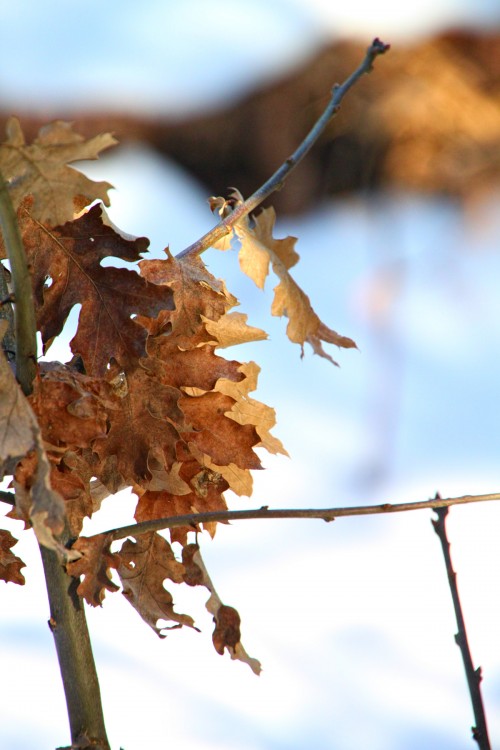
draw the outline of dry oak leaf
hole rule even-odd
[[[72,550],[80,554],[79,558],[67,564],[66,569],[69,575],[76,577],[84,576],[77,589],[77,593],[91,605],[95,607],[101,605],[105,595],[106,590],[113,592],[118,591],[119,587],[112,581],[110,572],[111,568],[118,568],[120,564],[119,555],[110,551],[110,547],[112,540],[109,534],[104,533],[88,537],[80,536],[72,546]]]
[[[111,359],[115,359],[122,367],[134,365],[137,358],[145,354],[145,342],[147,334],[145,328],[133,319],[136,315],[157,316],[162,309],[172,309],[172,293],[168,288],[148,282],[137,273],[128,269],[102,266],[101,261],[108,257],[135,262],[150,244],[146,238],[126,239],[102,221],[102,207],[98,204],[77,219],[51,230],[30,217],[28,206],[22,205],[18,214],[24,243],[32,274],[38,324],[46,351],[55,336],[60,334],[73,305],[82,304],[76,334],[71,342],[72,351],[82,357],[88,375],[103,376]]]
[[[44,441],[54,447],[64,446],[74,448],[82,448],[88,446],[96,437],[105,437],[107,430],[107,414],[106,405],[111,399],[111,394],[102,381],[80,373],[60,363],[51,363],[51,367],[35,380],[33,393],[30,397],[30,401],[39,423]]]
[[[38,426],[35,432],[36,442],[36,451],[37,463],[31,488],[31,496],[32,502],[30,510],[30,520],[38,540],[44,546],[55,551],[62,560],[76,559],[79,555],[75,552],[64,547],[57,537],[64,531],[67,523],[66,509],[64,501],[60,494],[52,487],[51,480],[52,467],[44,448],[41,434]]]
[[[0,477],[3,477],[4,473],[13,473],[16,463],[34,447],[35,441],[33,430],[36,423],[36,419],[11,370],[2,351],[0,355]],[[5,334],[8,324],[6,320],[0,320],[0,341]]]
[[[23,498],[25,506],[29,506],[29,517],[39,542],[45,546],[54,550],[65,559],[69,554],[57,538],[64,528],[66,520],[64,502],[58,493],[52,488],[50,481],[51,466],[46,454],[40,429],[35,416],[28,402],[23,395],[2,353],[0,355],[0,456],[2,475],[5,470],[13,474],[19,461],[34,449],[36,454],[36,461],[31,461],[32,472],[26,474],[23,488],[18,495],[16,490],[16,506]],[[18,508],[20,518],[24,517],[23,508]],[[0,327],[0,338],[5,327],[4,322]]]
[[[71,537],[75,538],[80,534],[84,516],[91,516],[94,511],[98,510],[100,503],[92,497],[90,482],[91,475],[82,459],[69,451],[62,456],[53,456],[50,466],[50,486],[58,496],[64,500],[65,518]],[[26,527],[31,525],[30,513],[32,509],[32,503],[31,490],[36,472],[37,460],[36,453],[32,452],[17,465],[14,477],[15,497],[16,504],[8,516],[15,519],[24,521]]]
[[[178,494],[166,491],[148,491],[142,494],[139,498],[135,512],[135,519],[139,522],[200,512],[227,510],[227,506],[222,493],[228,489],[228,484],[221,474],[199,464],[190,454],[182,455],[181,475],[188,489],[188,493]],[[184,545],[187,541],[187,534],[195,529],[194,526],[177,526],[170,529],[170,537],[172,542],[179,542]],[[203,524],[204,528],[211,532],[211,525]]]
[[[14,475],[13,485],[15,489],[16,507],[7,515],[18,520],[24,520],[26,524],[30,523],[33,527],[39,543],[57,553],[60,559],[65,561],[75,559],[80,555],[67,549],[58,538],[66,528],[67,522],[66,508],[63,498],[52,485],[52,472],[54,467],[48,459],[43,443],[39,427],[35,424],[33,431],[36,448],[18,463]]]
[[[238,496],[251,496],[253,489],[253,478],[251,472],[247,469],[243,469],[233,463],[222,466],[216,464],[205,454],[196,452],[195,448],[191,443],[190,447],[193,454],[199,456],[198,460],[204,468],[203,471],[222,476],[227,484],[228,488]],[[204,528],[215,528],[217,524],[211,525],[204,524]],[[213,537],[214,532],[210,531]]]
[[[258,376],[260,369],[258,365],[253,362],[241,364],[239,370],[243,377],[237,382],[222,378],[218,380],[215,390],[235,400],[232,407],[225,415],[242,425],[249,424],[254,426],[261,440],[260,444],[269,452],[275,454],[279,453],[289,455],[279,440],[270,434],[270,430],[276,425],[276,414],[274,409],[248,396],[249,393],[256,390]]]
[[[177,403],[181,394],[178,389],[165,385],[152,376],[145,366],[138,366],[136,369],[124,375],[126,382],[122,397],[117,399],[117,407],[108,411],[109,429],[106,438],[94,440],[93,449],[101,461],[101,466],[94,470],[95,475],[108,487],[108,483],[104,474],[108,459],[115,457],[115,469],[123,478],[127,484],[132,483],[147,489],[153,476],[149,467],[151,457],[155,469],[171,470],[176,461],[175,447],[179,438],[179,425],[184,423],[184,416]],[[108,373],[109,378],[114,380],[117,368],[111,367]],[[147,360],[141,360],[141,364],[147,364]]]
[[[280,282],[274,289],[275,294],[271,309],[272,316],[288,316],[287,335],[291,341],[300,345],[303,351],[305,341],[310,344],[315,353],[337,364],[323,348],[322,343],[329,343],[345,348],[356,348],[356,343],[349,338],[340,335],[325,325],[313,310],[309,298],[298,285],[289,273],[289,269],[297,263],[299,257],[294,248],[296,238],[275,239],[272,234],[275,221],[275,213],[273,207],[263,210],[253,221],[253,226],[247,216],[237,223],[234,230],[241,243],[239,255],[240,268],[262,289],[268,274],[270,262]]]
[[[25,196],[30,194],[34,196],[33,217],[50,226],[56,226],[72,219],[74,214],[97,199],[109,206],[108,190],[112,187],[108,182],[94,182],[75,169],[67,166],[71,162],[97,159],[100,152],[118,143],[110,133],[104,133],[87,140],[73,131],[70,123],[57,121],[42,128],[32,145],[26,144],[19,121],[13,116],[6,124],[7,140],[0,145],[0,169],[9,186],[9,191],[15,207],[19,206]]]
[[[143,260],[140,264],[141,275],[149,281],[169,287],[173,291],[174,301],[174,310],[162,313],[156,321],[142,321],[153,336],[167,332],[172,343],[184,350],[194,348],[203,343],[211,342],[212,337],[203,323],[204,318],[215,322],[238,302],[236,298],[228,292],[223,281],[217,279],[209,273],[200,258],[188,256],[180,260],[173,257],[166,248],[167,260]]]
[[[230,346],[261,340],[267,339],[268,335],[264,330],[247,325],[247,315],[239,312],[230,312],[220,317],[216,322],[202,316],[202,320],[209,334],[214,337],[213,343],[219,348],[226,348]]]
[[[235,403],[234,399],[214,391],[210,391],[198,396],[182,395],[179,401],[179,405],[185,416],[186,420],[191,426],[191,431],[182,431],[182,436],[186,443],[194,445],[200,451],[205,454],[218,466],[226,466],[233,463],[243,469],[261,469],[262,465],[253,448],[260,443],[260,438],[254,426],[249,424],[239,424],[226,416]]]
[[[83,478],[80,474],[68,467],[64,462],[64,457],[58,466],[52,465],[50,479],[52,488],[62,497],[64,501],[69,533],[72,538],[76,538],[81,533],[84,517],[90,517],[99,508],[100,503],[93,500],[90,489],[90,484],[87,477]]]
[[[18,542],[8,530],[0,530],[0,579],[6,582],[12,582],[20,585],[24,585],[25,581],[24,575],[20,572],[22,567],[26,567],[22,560],[13,553],[10,549]]]
[[[213,345],[201,345],[193,349],[183,350],[168,336],[150,336],[147,343],[147,349],[150,356],[148,360],[143,360],[141,364],[156,376],[158,380],[166,385],[184,390],[194,388],[204,391],[213,390],[219,378],[223,377],[232,380],[241,380],[243,376],[239,371],[240,362],[228,360],[215,354]]]
[[[169,579],[176,583],[183,583],[184,565],[176,560],[170,545],[163,537],[155,533],[142,534],[134,541],[127,539],[120,550],[121,563],[118,569],[123,588],[123,595],[138,612],[147,624],[161,637],[166,637],[162,630],[185,626],[194,627],[194,621],[189,615],[175,613],[172,595],[163,587],[164,580]],[[158,620],[174,621],[177,625],[166,627],[158,626]]]
[[[241,643],[240,626],[240,618],[238,612],[230,606],[223,604],[211,580],[200,553],[198,545],[190,544],[183,547],[182,560],[186,570],[184,580],[190,586],[203,585],[211,592],[205,608],[214,616],[215,626],[213,637],[214,647],[218,653],[222,655],[226,649],[232,658],[247,663],[255,674],[259,675],[261,671],[261,665],[258,660],[248,655]]]

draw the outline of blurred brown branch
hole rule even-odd
[[[273,201],[278,210],[290,212],[303,209],[325,195],[375,187],[394,187],[466,197],[500,182],[500,32],[454,31],[410,45],[397,45],[371,81],[361,81],[344,105],[332,128],[327,128],[311,156],[297,168],[297,177]],[[224,108],[180,120],[164,115],[134,115],[105,112],[95,113],[59,109],[42,113],[16,111],[30,140],[49,117],[77,120],[79,129],[85,136],[112,129],[121,141],[141,141],[180,163],[207,185],[207,193],[225,195],[229,186],[235,186],[246,196],[284,161],[324,109],[331,80],[344,80],[365,52],[361,44],[346,41],[331,43],[299,69]],[[11,113],[7,105],[0,117],[0,125]]]

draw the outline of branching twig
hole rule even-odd
[[[25,395],[29,395],[32,390],[32,385],[36,371],[37,353],[36,330],[37,330],[30,275],[28,269],[15,211],[3,176],[0,173],[0,221],[8,258],[11,266],[12,281],[14,289],[15,305],[16,372],[16,377]]]
[[[330,522],[340,517],[402,512],[423,509],[433,509],[468,503],[500,500],[500,493],[473,496],[469,495],[452,498],[442,498],[438,497],[425,501],[395,504],[386,504],[362,506],[342,507],[323,509],[269,509],[268,505],[257,509],[234,511],[216,511],[201,513],[196,513],[150,520],[110,530],[102,533],[109,535],[114,540],[180,526],[195,526],[201,523],[218,522],[227,522],[233,520],[266,519],[293,519],[302,518],[320,519]]]
[[[475,725],[472,729],[472,735],[481,750],[490,750],[490,744],[480,686],[481,678],[481,668],[474,669],[472,658],[468,642],[465,624],[460,601],[456,579],[456,575],[452,565],[450,550],[450,544],[447,538],[445,522],[448,511],[448,507],[438,507],[436,511],[438,518],[432,522],[435,531],[440,539],[447,572],[449,585],[453,601],[458,630],[455,639],[461,651],[475,719]]]
[[[341,85],[337,84],[333,87],[330,100],[324,111],[311,130],[296,150],[262,186],[246,200],[235,208],[232,213],[221,221],[211,230],[176,256],[178,258],[189,256],[198,255],[228,234],[236,223],[255,209],[270,195],[281,188],[285,180],[293,169],[297,166],[320,136],[329,122],[339,110],[341,102],[348,90],[366,73],[370,72],[374,61],[377,56],[386,52],[390,46],[382,42],[377,38],[371,44],[362,63]]]

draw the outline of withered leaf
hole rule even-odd
[[[226,348],[230,346],[261,340],[267,340],[268,336],[263,330],[247,325],[247,315],[239,312],[230,312],[220,317],[216,322],[202,316],[206,329],[214,338],[214,342],[218,348]]]
[[[290,275],[289,270],[297,261],[299,257],[294,248],[296,238],[290,237],[277,240],[272,235],[275,221],[275,209],[269,208],[263,210],[254,220],[253,226],[246,217],[235,226],[235,232],[241,242],[241,247],[239,256],[241,269],[262,289],[271,263],[274,271],[281,281],[274,289],[275,294],[271,309],[272,315],[288,317],[287,334],[291,341],[300,345],[302,349],[306,341],[310,344],[315,353],[337,364],[323,348],[322,344],[326,342],[345,348],[355,348],[356,344],[349,338],[340,335],[325,325],[313,310],[309,298]]]
[[[0,353],[0,416],[1,462],[2,474],[6,470],[14,475],[17,465],[31,450],[35,451],[36,459],[33,463],[33,472],[25,475],[25,482],[16,494],[16,505],[22,503],[30,509],[18,507],[19,516],[23,518],[28,511],[29,518],[39,542],[45,546],[55,550],[65,560],[68,556],[68,552],[57,538],[64,528],[66,520],[64,502],[58,493],[52,488],[50,480],[51,467],[45,451],[41,432],[35,416],[27,400],[23,395],[2,353]],[[0,321],[0,337],[6,322]]]
[[[135,512],[135,517],[138,522],[173,516],[185,515],[197,512],[206,511],[226,510],[227,506],[222,493],[228,488],[228,484],[221,474],[201,465],[190,454],[182,455],[181,475],[188,488],[188,493],[178,494],[167,491],[146,491],[139,498]],[[187,540],[187,534],[195,528],[191,526],[178,526],[170,529],[170,535],[172,542],[176,541],[185,544]]]
[[[216,610],[216,625],[212,637],[215,650],[222,656],[226,647],[233,650],[241,638],[240,627],[241,620],[237,611],[232,607],[222,604]]]
[[[52,465],[50,478],[52,488],[63,498],[69,531],[72,538],[76,538],[81,532],[84,518],[92,516],[93,512],[99,508],[100,503],[94,501],[91,493],[88,473],[83,469],[81,473],[70,469],[65,462],[65,455],[58,465]]]
[[[87,376],[58,363],[52,365],[48,371],[42,371],[34,383],[33,393],[30,397],[30,402],[37,417],[44,441],[52,446],[64,446],[75,448],[88,446],[93,439],[105,436],[107,429],[107,415],[106,404],[112,401],[112,393],[101,380]]]
[[[123,595],[138,612],[148,625],[161,637],[166,637],[162,631],[165,627],[158,627],[158,620],[169,620],[178,624],[167,628],[168,629],[184,626],[194,627],[194,620],[189,616],[175,612],[171,594],[162,585],[167,578],[179,584],[183,579],[184,565],[176,560],[171,548],[167,541],[157,533],[139,535],[135,542],[127,538],[120,551],[121,563],[118,570],[123,587]]]
[[[187,257],[178,261],[167,249],[167,260],[145,260],[140,263],[141,275],[149,281],[169,287],[172,291],[175,299],[175,309],[162,314],[154,323],[154,327],[148,326],[153,335],[168,333],[169,338],[181,349],[193,349],[201,343],[210,342],[213,338],[201,323],[203,317],[216,322],[230,308],[237,304],[237,300],[227,290],[223,281],[217,279],[209,273],[200,258]]]
[[[141,364],[156,376],[158,380],[166,385],[175,387],[185,391],[191,388],[197,388],[203,391],[209,391],[213,389],[218,379],[224,377],[230,380],[241,380],[243,376],[239,371],[240,363],[236,361],[230,361],[216,355],[213,345],[201,345],[194,349],[182,350],[167,336],[149,337],[147,348],[150,355],[149,359],[144,359]]]
[[[261,444],[269,453],[280,453],[288,455],[280,441],[269,433],[276,423],[276,415],[274,409],[252,398],[248,394],[257,389],[257,380],[260,369],[253,361],[240,365],[239,371],[244,376],[238,381],[231,381],[221,377],[215,386],[215,390],[232,398],[234,402],[230,410],[225,415],[240,424],[253,424],[261,440]]]
[[[104,267],[100,263],[106,256],[134,262],[147,247],[148,241],[144,238],[127,240],[102,221],[102,208],[98,204],[74,221],[50,230],[32,218],[28,207],[23,205],[18,214],[28,261],[31,265],[38,324],[46,350],[55,336],[59,335],[73,306],[81,303],[77,332],[71,343],[72,351],[82,357],[87,375],[104,376],[108,363],[114,358],[123,368],[145,353],[146,330],[133,318],[137,315],[157,316],[162,309],[172,309],[172,295],[170,289],[149,282],[133,271],[124,268]]]
[[[98,199],[109,205],[108,191],[111,186],[108,182],[94,182],[77,170],[66,165],[80,160],[97,159],[100,152],[118,143],[108,132],[87,140],[73,131],[70,123],[57,121],[42,128],[32,144],[27,145],[19,122],[16,117],[10,117],[6,126],[7,140],[0,145],[0,165],[2,173],[8,184],[11,197],[15,207],[20,205],[24,197],[30,194],[34,196],[33,217],[50,226],[56,226],[72,219],[76,211]]]
[[[38,426],[35,431],[36,443],[36,455],[37,461],[31,489],[31,496],[32,502],[30,510],[30,520],[38,540],[44,546],[55,551],[63,561],[74,559],[79,555],[75,551],[66,549],[58,539],[64,530],[67,521],[65,505],[61,495],[51,486],[51,465],[47,457]]]
[[[11,547],[18,543],[17,541],[8,530],[0,530],[0,579],[6,582],[13,582],[22,585],[26,582],[24,576],[20,571],[25,565],[22,560],[11,551]]]
[[[203,585],[210,591],[210,596],[206,603],[206,608],[214,617],[215,627],[213,635],[213,641],[216,651],[222,655],[226,649],[232,658],[247,663],[255,674],[259,675],[261,671],[261,665],[258,660],[249,656],[241,644],[240,625],[240,618],[238,612],[233,608],[222,603],[211,580],[200,553],[198,545],[190,544],[183,547],[182,559],[186,570],[185,575],[185,582],[192,586]]]
[[[18,461],[34,447],[35,439],[33,431],[36,424],[36,420],[27,400],[23,394],[8,364],[3,352],[0,352],[0,474],[2,478],[5,472],[12,473]],[[8,325],[7,320],[0,320],[0,340],[2,340]]]
[[[227,417],[226,413],[230,411],[234,404],[233,399],[215,391],[211,391],[199,396],[193,396],[183,395],[179,400],[179,405],[185,415],[187,422],[191,424],[193,431],[182,433],[186,442],[191,442],[217,465],[226,465],[233,463],[243,469],[261,469],[261,462],[252,448],[260,443],[260,439],[253,425],[239,425],[233,420]]]
[[[102,462],[114,456],[116,462],[115,467],[127,483],[134,483],[146,488],[153,476],[150,469],[150,459],[154,459],[153,468],[167,471],[171,470],[176,460],[175,447],[179,437],[179,423],[183,424],[184,416],[178,405],[178,400],[182,393],[178,389],[163,384],[151,375],[145,366],[140,366],[125,375],[127,386],[121,398],[117,399],[117,406],[108,412],[109,429],[106,438],[94,440],[93,450],[99,455]],[[96,469],[96,474],[105,485],[106,480],[100,469]],[[109,370],[109,378],[113,379],[115,367]],[[147,360],[143,360],[141,365],[147,365]],[[104,462],[101,468],[107,467]]]
[[[72,551],[79,553],[79,558],[68,563],[66,567],[68,574],[74,577],[84,576],[77,589],[78,594],[94,607],[102,605],[106,590],[114,592],[120,589],[111,579],[111,568],[118,568],[120,564],[120,556],[110,551],[111,539],[109,534],[99,534],[92,537],[79,537],[72,546]]]

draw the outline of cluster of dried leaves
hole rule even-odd
[[[2,476],[11,476],[17,502],[10,515],[33,527],[41,543],[58,550],[70,574],[81,578],[79,593],[93,606],[101,604],[105,593],[119,588],[110,575],[113,568],[121,581],[123,594],[152,628],[162,636],[161,620],[194,627],[192,618],[174,611],[172,596],[163,585],[166,580],[207,587],[211,594],[206,606],[215,619],[214,644],[217,651],[248,662],[256,673],[261,668],[241,647],[238,613],[220,601],[195,545],[187,541],[194,527],[178,527],[170,531],[171,541],[182,545],[182,560],[177,560],[168,541],[158,533],[139,533],[111,551],[111,535],[81,536],[83,519],[98,510],[103,498],[129,486],[138,497],[135,515],[137,522],[210,510],[226,510],[224,492],[229,489],[242,496],[252,493],[251,470],[262,468],[255,449],[262,446],[272,453],[285,452],[280,442],[269,433],[275,422],[274,410],[250,397],[260,369],[253,363],[242,364],[219,356],[218,349],[266,337],[264,331],[248,326],[245,315],[231,311],[238,301],[209,273],[198,256],[173,257],[166,249],[164,259],[143,259],[149,240],[125,237],[110,224],[102,205],[109,205],[107,182],[93,182],[67,164],[94,157],[116,142],[108,133],[86,141],[61,121],[43,128],[33,144],[26,144],[18,121],[9,121],[6,141],[0,145],[0,170],[9,186],[30,270],[38,326],[45,351],[63,330],[73,306],[82,304],[76,332],[71,342],[72,362],[41,362],[30,398],[23,397],[4,355],[0,357],[0,415]],[[279,279],[271,312],[289,317],[288,336],[302,346],[307,341],[319,355],[328,357],[321,342],[347,347],[355,344],[327,328],[314,313],[309,301],[288,272],[298,259],[292,238],[277,241],[272,235],[274,215],[270,208],[252,221],[246,218],[233,229],[241,244],[240,266],[262,288],[271,264]],[[16,541],[8,531],[0,531],[0,578],[23,584],[22,563],[10,550]],[[137,270],[101,264],[104,258],[137,263]],[[228,210],[223,199],[214,199],[213,208]],[[61,542],[68,537],[73,541],[71,548]]]

